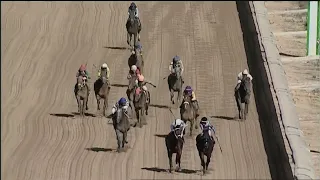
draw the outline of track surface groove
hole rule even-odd
[[[111,68],[111,84],[127,84],[126,76],[128,71],[127,60],[130,54],[128,50],[114,50],[103,47],[108,46],[126,46],[126,32],[124,27],[127,16],[128,3],[107,2],[2,2],[1,11],[2,106],[1,123],[2,162],[1,179],[8,180],[68,180],[129,179],[271,179],[270,173],[253,96],[248,120],[244,122],[214,118],[212,122],[217,128],[223,154],[216,145],[210,167],[210,172],[205,176],[200,176],[200,162],[195,144],[196,130],[193,138],[187,137],[182,158],[182,173],[167,174],[168,162],[164,139],[155,135],[168,134],[170,124],[174,118],[167,108],[151,107],[146,126],[129,130],[129,147],[125,153],[115,154],[116,142],[114,130],[105,118],[88,116],[82,119],[71,114],[77,111],[77,106],[73,91],[76,70],[81,63],[88,63],[88,69],[92,77],[90,85],[93,91],[93,82],[97,77],[95,67],[106,61]],[[141,39],[144,50],[146,80],[156,84],[157,88],[149,87],[153,105],[170,105],[167,81],[162,79],[169,74],[168,66],[172,57],[177,54],[181,56],[185,65],[184,80],[196,90],[201,110],[201,115],[235,117],[236,107],[233,96],[233,91],[237,73],[247,66],[240,24],[235,2],[138,2],[143,27]],[[117,99],[125,95],[125,88],[111,87],[108,112]],[[96,102],[92,92],[89,101],[89,113],[96,114]],[[60,113],[71,117],[59,117],[51,115]],[[100,148],[100,152],[94,152],[89,148]],[[173,108],[173,113],[178,117],[179,111]]]

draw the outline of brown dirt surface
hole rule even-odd
[[[73,91],[76,71],[82,63],[87,63],[92,79],[96,79],[96,70],[94,66],[107,62],[111,71],[111,84],[126,84],[127,62],[130,52],[126,50],[112,49],[103,47],[126,47],[126,31],[124,27],[127,16],[128,3],[114,2],[2,2],[1,11],[2,106],[1,121],[1,141],[2,145],[1,164],[1,180],[76,180],[121,179],[271,179],[268,161],[277,157],[267,157],[260,128],[259,118],[253,96],[249,109],[249,119],[243,122],[228,120],[235,116],[236,110],[233,93],[237,73],[247,67],[247,63],[240,24],[235,2],[150,2],[138,3],[143,27],[141,37],[146,62],[144,74],[147,80],[157,85],[157,89],[150,87],[153,107],[150,108],[147,125],[142,128],[132,128],[129,132],[127,152],[115,153],[116,141],[114,130],[106,118],[89,116],[80,118],[72,112],[78,111]],[[168,75],[168,65],[172,57],[177,54],[182,57],[185,67],[184,81],[195,88],[201,110],[201,116],[222,116],[211,121],[217,128],[223,154],[216,145],[208,176],[200,176],[200,162],[195,143],[195,137],[187,137],[182,156],[182,172],[170,174],[166,172],[168,162],[164,139],[158,135],[168,134],[170,124],[174,118],[167,108],[158,108],[170,105],[167,84],[163,78]],[[108,110],[120,97],[125,96],[125,87],[111,87]],[[89,99],[89,113],[96,114],[96,102],[92,92]],[[178,116],[178,110],[174,109],[174,113]]]
[[[320,102],[320,60],[299,61],[283,62],[284,67],[288,81],[299,116],[301,128],[305,136],[306,141],[311,151],[316,177],[320,178]],[[272,26],[272,30],[275,32],[298,31],[306,31],[306,13],[300,13],[298,14],[274,15],[269,14],[269,19]],[[307,42],[306,35],[302,36],[293,36],[288,35],[284,36],[276,36],[279,52],[295,56],[306,56],[307,51],[306,46]],[[265,3],[269,12],[288,10],[295,10],[307,8],[307,2],[298,1],[294,2],[293,1],[277,2],[270,1]]]

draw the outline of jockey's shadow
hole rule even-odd
[[[214,118],[227,120],[231,120],[238,121],[238,119],[235,115],[235,117],[221,116],[210,116],[210,118]]]
[[[98,152],[106,152],[115,151],[115,149],[107,148],[93,147],[89,148],[85,148],[85,150],[89,151]]]
[[[170,170],[166,169],[155,167],[147,168],[149,167],[145,167],[140,169],[156,172],[170,172],[168,171]],[[176,173],[192,174],[194,174],[198,172],[199,171],[186,169],[180,169],[182,170]]]
[[[168,135],[166,134],[155,134],[154,136],[161,138],[164,138]]]
[[[117,50],[125,50],[130,48],[118,46],[104,46],[103,48]]]

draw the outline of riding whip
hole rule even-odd
[[[214,134],[214,135],[216,138],[221,152],[222,154],[222,149],[219,141],[217,136]]]

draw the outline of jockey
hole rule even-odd
[[[184,68],[182,61],[179,56],[175,55],[177,56],[174,56],[172,61],[169,66],[169,70],[171,73],[175,73],[175,68],[178,66],[180,66],[182,71],[181,70],[181,75],[183,74]]]
[[[135,16],[138,20],[139,24],[140,27],[141,25],[139,15],[139,11],[137,5],[133,2],[132,2],[129,7],[128,10],[128,16],[130,13],[130,11],[134,11],[135,15]]]
[[[184,91],[184,95],[186,95],[191,96],[191,100],[196,110],[197,109],[198,111],[199,107],[198,102],[196,98],[195,92],[192,90],[191,86],[186,86],[185,90]]]
[[[76,75],[77,79],[80,75],[86,78],[86,80],[85,80],[87,83],[87,79],[91,79],[87,70],[86,69],[86,65],[82,64],[79,69]],[[90,88],[86,83],[86,85],[88,89],[88,95],[90,91]]]
[[[129,102],[126,100],[127,99],[123,97],[121,98],[120,99],[113,107],[112,110],[112,114],[114,115],[116,111],[120,108],[121,108],[126,111],[124,112],[127,113],[127,110],[129,106]]]
[[[210,136],[212,139],[213,141],[213,139],[212,130],[215,135],[216,131],[214,127],[212,126],[214,125],[211,125],[209,120],[205,117],[202,117],[200,123],[200,129],[201,127],[203,133],[204,130],[209,130],[208,132]]]
[[[185,128],[186,127],[186,123],[182,120],[180,119],[175,119],[174,121],[170,126],[171,132],[173,132],[175,128],[181,128],[181,127]],[[183,134],[185,134],[185,130],[184,129]]]
[[[136,82],[137,87],[143,88],[142,87],[143,85],[144,87],[146,83],[144,81],[144,76],[141,74],[137,74],[138,78]]]
[[[244,69],[243,72],[240,72],[237,77],[237,84],[235,90],[236,91],[239,89],[240,85],[240,84],[245,77],[249,77],[252,82],[253,78],[250,74],[249,74],[247,69]]]
[[[101,76],[101,72],[106,71],[107,79],[108,80],[109,80],[110,72],[110,70],[107,64],[108,63],[103,63],[100,68],[98,72],[98,78],[102,77]]]

